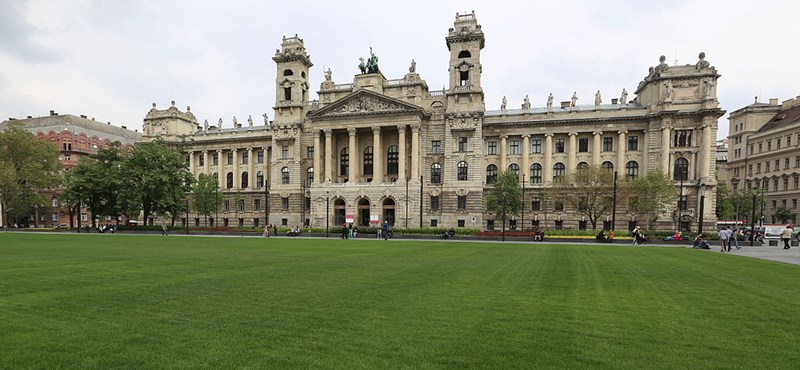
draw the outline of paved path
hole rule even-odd
[[[731,255],[759,258],[773,261],[800,265],[800,248],[796,247],[793,247],[785,251],[782,246],[753,246],[745,245],[741,246],[741,250],[736,250],[735,248],[730,252],[724,252]],[[715,245],[707,252],[717,253],[721,253],[719,245]]]

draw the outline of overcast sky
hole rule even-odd
[[[509,107],[518,107],[527,93],[534,106],[544,106],[548,94],[553,92],[556,102],[566,100],[577,90],[580,104],[592,104],[595,91],[600,90],[606,102],[618,96],[623,87],[631,92],[663,54],[670,64],[696,64],[698,52],[705,51],[708,61],[722,74],[717,88],[722,108],[729,112],[753,103],[755,95],[763,102],[774,96],[782,101],[800,94],[796,18],[800,11],[799,1],[593,1],[411,1],[397,2],[367,1],[156,1],[2,0],[0,8],[0,118],[46,115],[51,109],[63,114],[83,114],[141,131],[143,118],[154,101],[163,110],[174,99],[182,110],[189,104],[200,122],[222,119],[229,128],[234,115],[242,123],[250,113],[256,122],[265,111],[274,116],[276,65],[271,59],[283,36],[301,36],[314,64],[310,74],[312,91],[317,92],[323,79],[323,68],[331,68],[335,83],[351,83],[360,57],[368,55],[370,45],[380,60],[380,69],[389,80],[403,77],[412,59],[431,90],[437,90],[447,83],[448,51],[444,40],[457,12],[474,11],[487,39],[482,54],[482,81],[488,109],[498,109],[503,95],[508,97]],[[727,115],[719,120],[719,138],[728,135]]]

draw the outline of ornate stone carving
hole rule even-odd
[[[351,99],[340,106],[332,109],[329,113],[337,113],[341,114],[346,113],[369,112],[406,110],[407,107],[390,101],[378,99],[370,96],[361,96]]]

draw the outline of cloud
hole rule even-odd
[[[10,0],[4,2],[3,8],[0,12],[0,53],[11,55],[24,59],[30,63],[48,63],[60,60],[58,53],[40,40],[42,33],[40,29],[32,24],[31,18],[25,10],[25,5],[23,1]]]

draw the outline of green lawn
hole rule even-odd
[[[0,233],[0,368],[298,368],[744,368],[797,368],[800,295],[800,267],[691,249],[619,246],[476,243],[417,241],[286,239],[134,236],[128,235],[47,235]]]

